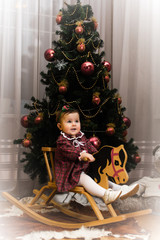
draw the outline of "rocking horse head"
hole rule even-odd
[[[104,175],[109,177],[110,178],[117,184],[123,184],[127,182],[128,180],[128,176],[127,172],[125,168],[127,160],[127,155],[126,150],[125,150],[123,145],[121,145],[117,147],[107,146],[108,145],[104,146],[99,150],[99,151],[94,154],[94,156],[96,160],[91,164],[90,163],[91,167],[89,170],[89,174],[92,178],[96,180],[97,183],[99,183],[104,176]]]
[[[119,145],[121,146],[113,148],[111,149],[110,162],[108,158],[108,160],[106,166],[103,170],[103,173],[106,173],[107,176],[113,178],[115,182],[115,183],[119,184],[122,183],[126,183],[128,180],[128,175],[125,168],[127,160],[127,154],[125,150],[123,145]]]

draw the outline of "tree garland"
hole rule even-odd
[[[79,104],[75,101],[70,102],[66,102],[67,104],[71,104],[76,103],[77,106],[82,115],[86,118],[90,119],[95,118],[100,111],[103,105],[105,105],[111,97],[108,97],[99,107],[97,112],[93,115],[88,115],[84,114],[83,110],[80,108]]]

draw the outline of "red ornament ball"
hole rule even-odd
[[[137,154],[134,155],[134,160],[136,164],[140,162],[141,161],[141,157]]]
[[[90,75],[94,72],[94,64],[90,62],[84,62],[81,66],[81,72],[85,75],[89,76]]]
[[[56,23],[59,24],[60,24],[62,19],[62,15],[57,15],[56,19]]]
[[[123,135],[124,138],[128,133],[127,130],[124,130],[122,135]]]
[[[67,91],[67,87],[62,85],[63,86],[59,86],[59,92],[63,94],[65,94]]]
[[[80,25],[75,28],[75,32],[78,34],[82,34],[84,30],[82,26]]]
[[[107,68],[108,73],[110,70],[111,72],[111,63],[110,63],[107,61],[103,61],[102,64],[103,64],[105,68]]]
[[[109,136],[113,136],[115,132],[115,129],[112,127],[107,127],[106,132],[107,135]]]
[[[37,124],[41,123],[43,119],[42,118],[42,117],[38,115],[35,119],[34,121],[36,125]]]
[[[104,78],[107,84],[108,82],[109,84],[110,78],[107,74]]]
[[[100,96],[94,96],[92,100],[92,103],[96,105],[99,105],[101,100],[99,97]]]
[[[83,43],[79,44],[78,43],[77,50],[80,52],[84,52],[85,50],[85,44]]]
[[[26,115],[22,117],[21,120],[21,125],[26,128],[27,128],[29,124],[28,119],[28,115]]]
[[[101,144],[101,142],[99,138],[95,136],[91,137],[90,136],[89,140],[96,149],[100,149],[99,148]]]
[[[26,140],[25,138],[22,142],[23,147],[27,147],[31,146],[32,143],[31,140],[26,138]]]
[[[129,118],[125,117],[123,117],[123,121],[127,128],[129,128],[131,124],[131,120]]]
[[[48,61],[53,61],[54,60],[54,56],[55,52],[53,49],[47,49],[44,54],[45,59]]]
[[[94,22],[94,30],[96,30],[98,26],[98,24],[95,20]]]
[[[118,97],[118,103],[119,105],[123,102],[122,101],[121,97]]]

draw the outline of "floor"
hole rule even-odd
[[[22,236],[29,233],[33,231],[48,231],[52,230],[61,231],[58,227],[58,229],[52,229],[52,228],[37,222],[33,220],[25,215],[24,215],[20,217],[0,218],[0,239],[7,240],[16,240],[18,236]],[[160,229],[159,225],[160,221],[160,216],[151,214],[149,215],[142,216],[132,219],[126,221],[128,222],[120,223],[116,223],[109,225],[109,230],[110,230],[115,234],[122,233],[120,234],[125,234],[125,233],[129,228],[132,233],[136,233],[137,234],[138,229],[144,229],[145,231],[146,232],[150,234],[149,240],[160,240]],[[7,208],[8,208],[12,205],[11,204],[5,201],[4,201],[0,203],[0,214],[3,214]],[[113,237],[102,237],[100,238],[96,238],[94,239],[103,240],[114,240],[117,238]],[[126,240],[126,238],[124,237],[120,237],[117,239],[122,240]],[[71,240],[71,238],[66,238],[69,240]],[[76,238],[81,240],[83,239],[81,238]],[[137,240],[140,238],[136,238]]]
[[[156,215],[150,215],[146,216],[142,216],[137,218],[137,219],[139,226],[140,226],[151,233],[150,238],[148,239],[153,240],[160,240],[160,226],[159,224],[160,220],[160,216]]]

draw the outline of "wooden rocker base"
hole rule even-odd
[[[92,221],[96,219],[97,218],[93,217],[77,213],[68,209],[67,209],[60,204],[56,202],[53,200],[51,200],[50,203],[51,203],[58,209],[65,214],[67,214],[67,215],[78,219],[91,221],[92,219]],[[125,218],[124,220],[128,218],[141,216],[142,215],[150,214],[152,213],[152,209],[144,209],[146,210],[135,211],[137,212],[126,213],[119,216],[123,216]],[[45,201],[48,198],[44,193],[41,197],[41,199]],[[111,203],[109,206],[108,204],[109,211],[111,212],[112,207]],[[39,192],[39,191],[35,189],[34,191],[33,189],[33,193],[36,194]]]
[[[15,198],[10,195],[9,193],[5,192],[3,192],[2,195],[10,202],[16,206],[20,209],[26,214],[32,218],[40,222],[50,226],[55,226],[67,229],[77,229],[83,226],[88,227],[98,226],[106,224],[111,223],[117,222],[125,220],[125,218],[123,215],[109,218],[101,220],[97,220],[80,223],[68,223],[51,220],[47,218],[42,216],[20,202]]]
[[[56,221],[52,220],[42,216],[39,214],[33,211],[32,209],[25,205],[20,202],[15,198],[8,193],[7,192],[3,192],[2,195],[10,202],[20,209],[26,214],[32,218],[42,223],[50,226],[54,226],[63,228],[68,229],[77,229],[83,226],[86,227],[91,227],[103,225],[111,223],[113,223],[125,220],[127,218],[139,216],[147,214],[149,214],[153,211],[150,209],[148,209],[131,213],[123,214],[118,216],[110,217],[106,219],[98,220],[87,221],[80,223],[68,223]],[[56,203],[52,200],[52,202],[51,203],[60,210],[66,214],[72,216],[77,218],[78,214],[76,212],[74,216],[73,216],[73,212],[61,206],[60,204]],[[40,197],[45,200],[48,197],[44,194]],[[82,218],[85,216],[81,215]],[[107,205],[110,206],[112,205]]]

